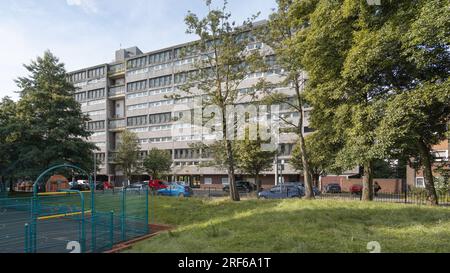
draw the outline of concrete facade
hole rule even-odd
[[[208,140],[207,134],[184,135],[175,130],[173,118],[178,114],[177,108],[189,105],[190,97],[185,95],[175,99],[167,98],[171,95],[183,93],[177,88],[183,83],[180,79],[179,73],[192,70],[196,55],[181,57],[180,52],[190,44],[183,44],[143,54],[137,47],[117,51],[115,62],[87,68],[69,73],[70,79],[78,89],[74,97],[81,103],[82,111],[88,114],[92,120],[87,126],[94,134],[89,140],[100,148],[96,155],[100,168],[99,176],[103,176],[111,181],[121,182],[123,175],[116,165],[115,157],[121,134],[124,130],[130,130],[137,133],[140,142],[142,159],[151,148],[169,150],[173,158],[172,179],[187,181],[194,187],[207,186],[220,187],[227,182],[226,171],[214,168],[199,167],[199,163],[210,160],[190,148],[191,143]],[[281,133],[279,140],[279,161],[286,163],[282,175],[285,181],[302,181],[297,172],[288,163],[296,137],[293,133]],[[272,73],[256,73],[248,76],[239,87],[241,99],[244,103],[250,101],[245,91],[252,87],[263,77],[270,82],[279,83],[283,78],[282,71],[275,67]],[[272,50],[266,45],[255,41],[248,50],[260,50],[267,56],[274,56]],[[275,184],[274,171],[262,173],[263,184]],[[299,115],[281,104],[279,111],[294,118]],[[279,92],[294,96],[294,90],[289,87],[279,87]],[[305,133],[311,131],[308,127],[308,108],[305,112],[304,129]],[[250,179],[238,174],[238,179]]]

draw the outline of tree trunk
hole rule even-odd
[[[434,178],[432,172],[432,162],[430,153],[430,149],[426,144],[421,141],[420,141],[419,145],[419,149],[420,155],[422,159],[422,165],[423,169],[425,186],[427,193],[427,204],[432,205],[438,205],[438,199],[434,183]]]
[[[363,186],[362,196],[361,200],[366,201],[372,201],[374,197],[373,184],[373,163],[372,161],[368,161],[368,162],[364,164],[364,167]]]
[[[259,173],[255,175],[255,180],[257,188],[256,190],[257,196],[258,200],[259,198],[259,194],[258,194],[261,190],[261,182],[259,178]]]
[[[312,177],[313,184],[316,188],[320,189],[319,185],[319,181],[320,175],[316,174],[313,174],[311,175]]]
[[[234,157],[233,153],[232,144],[230,140],[228,140],[227,131],[227,119],[226,108],[224,105],[222,108],[222,128],[223,140],[225,141],[226,147],[227,161],[226,168],[227,166],[228,177],[230,188],[230,197],[232,201],[240,201],[240,197],[236,187],[235,178],[234,161]]]

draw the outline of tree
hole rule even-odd
[[[251,140],[247,137],[245,140],[241,141],[236,144],[237,164],[238,169],[244,173],[249,174],[255,178],[255,182],[257,186],[257,192],[260,192],[261,186],[260,176],[261,172],[266,171],[272,169],[273,165],[274,158],[276,151],[269,151],[262,149],[262,142],[260,137],[257,137],[257,140]]]
[[[312,115],[312,125],[321,133],[327,129],[330,119],[337,134],[344,140],[344,144],[337,157],[337,162],[344,166],[353,164],[364,165],[363,185],[363,200],[369,200],[373,198],[372,178],[374,161],[381,159],[411,154],[404,149],[399,149],[402,143],[416,151],[421,150],[427,180],[430,203],[437,203],[431,173],[429,156],[430,142],[424,141],[423,136],[434,135],[431,142],[442,138],[443,133],[432,126],[426,126],[421,137],[406,138],[405,134],[415,134],[416,127],[397,128],[405,123],[410,124],[417,115],[409,115],[409,108],[424,109],[435,103],[439,103],[439,99],[426,95],[432,89],[431,85],[440,85],[448,79],[450,58],[448,36],[449,28],[448,1],[408,1],[382,1],[380,5],[372,6],[363,1],[320,1],[310,16],[310,26],[306,39],[300,36],[299,43],[304,43],[304,63],[310,77],[308,88],[309,100],[314,108]],[[419,123],[446,125],[447,115],[441,107],[439,116],[432,114],[419,117]],[[399,110],[405,107],[404,115],[392,113]],[[425,100],[432,100],[429,104],[423,105]],[[334,112],[327,111],[325,107],[331,107]]]
[[[301,44],[296,42],[298,37],[304,34],[308,19],[306,11],[303,16],[294,17],[290,14],[294,4],[293,0],[277,0],[278,7],[276,11],[270,15],[270,19],[265,27],[260,28],[259,33],[260,39],[270,46],[274,51],[276,58],[276,67],[282,71],[283,80],[281,86],[290,86],[294,88],[295,92],[294,98],[277,91],[276,87],[280,86],[280,83],[275,85],[262,80],[257,86],[265,92],[266,97],[264,100],[270,104],[287,104],[291,111],[295,111],[299,113],[298,119],[294,121],[281,116],[280,119],[293,127],[298,138],[298,144],[299,152],[296,156],[300,156],[305,185],[305,198],[314,198],[312,183],[309,173],[311,173],[307,149],[305,142],[304,129],[304,110],[306,103],[303,92],[306,82],[306,77],[302,59],[303,57]],[[315,1],[302,1],[302,8],[308,10],[314,7]],[[262,67],[263,69],[275,69],[269,66]]]
[[[195,70],[182,73],[175,78],[186,78],[186,82],[181,89],[187,93],[202,97],[202,107],[211,106],[216,107],[210,118],[220,124],[219,137],[219,142],[225,145],[226,158],[225,165],[227,170],[230,187],[230,198],[235,201],[240,201],[239,193],[236,188],[235,177],[236,164],[233,149],[233,137],[228,134],[233,131],[234,111],[229,109],[234,106],[238,100],[238,87],[248,74],[252,71],[252,64],[258,54],[245,54],[245,49],[251,42],[251,37],[248,33],[252,28],[252,22],[255,17],[245,21],[241,26],[237,27],[230,19],[231,14],[226,11],[226,0],[222,9],[212,9],[210,0],[206,0],[206,5],[209,11],[207,15],[201,19],[196,15],[189,11],[185,19],[188,34],[196,34],[200,40],[194,43],[191,47],[199,56],[195,62]]]
[[[310,166],[310,176],[314,186],[320,188],[319,181],[321,176],[325,176],[329,173],[339,173],[342,171],[339,167],[335,165],[335,157],[340,143],[335,143],[324,135],[315,132],[305,137],[307,155],[309,159]],[[289,163],[298,171],[303,171],[303,163],[301,159],[301,151],[299,143],[294,146]]]
[[[388,101],[386,112],[380,126],[377,131],[379,140],[378,145],[382,147],[386,150],[393,150],[410,158],[410,164],[414,169],[423,168],[424,173],[425,187],[427,191],[427,202],[435,206],[438,202],[432,169],[434,161],[434,157],[431,151],[433,145],[438,144],[447,138],[448,128],[447,126],[450,120],[450,79],[441,84],[435,83],[421,86],[414,90],[397,95]]]
[[[92,152],[97,148],[86,140],[93,134],[87,130],[86,124],[89,120],[88,116],[82,113],[80,104],[75,100],[73,94],[76,89],[67,79],[67,75],[63,64],[51,52],[46,51],[43,57],[39,57],[28,65],[24,65],[30,76],[18,78],[16,82],[20,90],[20,100],[17,102],[14,135],[11,139],[17,146],[17,158],[14,169],[17,175],[34,177],[47,168],[54,164],[69,163],[77,165],[92,172],[93,166]]]
[[[164,150],[160,150],[156,148],[151,149],[149,153],[145,159],[143,164],[145,169],[149,175],[151,175],[152,179],[156,179],[160,178],[160,175],[164,173],[169,172],[171,169],[172,162],[172,158],[169,152]]]
[[[134,172],[139,169],[139,158],[140,144],[139,146],[137,135],[133,132],[126,130],[121,134],[120,139],[120,143],[118,149],[117,158],[116,160],[118,165],[123,171],[126,178],[129,183]]]
[[[17,124],[15,119],[16,117],[16,103],[8,97],[4,97],[0,103],[0,169],[0,182],[2,185],[0,188],[1,192],[1,187],[5,188],[6,186],[5,176],[10,176],[13,172],[14,162],[18,161],[17,160],[17,134],[15,133]]]

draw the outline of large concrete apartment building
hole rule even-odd
[[[226,171],[217,168],[200,166],[201,161],[208,161],[208,156],[191,147],[191,143],[205,140],[207,136],[201,134],[193,135],[182,135],[173,129],[177,106],[186,105],[193,97],[168,98],[179,91],[179,86],[185,82],[184,72],[192,70],[196,55],[182,54],[192,43],[187,43],[146,53],[135,47],[117,50],[115,54],[115,61],[74,71],[69,74],[70,81],[78,88],[74,96],[81,105],[82,111],[90,116],[91,120],[86,127],[94,133],[89,140],[100,149],[95,155],[100,165],[100,171],[97,176],[120,184],[124,179],[123,174],[117,166],[115,157],[121,134],[125,129],[137,133],[141,149],[140,156],[145,157],[149,150],[155,147],[159,149],[169,150],[174,160],[171,179],[188,182],[194,187],[220,187],[228,182]],[[272,171],[264,173],[262,177],[263,184],[275,184],[275,173],[279,171],[279,179],[286,181],[300,181],[304,180],[288,163],[296,138],[292,133],[280,134],[278,148],[278,163],[284,163],[284,167],[279,169],[275,163]],[[239,85],[239,92],[243,97],[262,76],[273,82],[280,82],[282,78],[280,70],[275,68],[271,73],[252,73]],[[265,44],[255,41],[246,50],[261,50],[269,61],[274,59],[273,51]],[[300,116],[285,106],[280,105],[280,112],[293,117]],[[288,87],[280,87],[279,91],[292,96],[295,91]],[[305,110],[304,131],[309,133],[308,120],[308,110]],[[252,179],[239,173],[237,179]]]

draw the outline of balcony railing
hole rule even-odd
[[[125,119],[121,119],[119,120],[115,120],[109,121],[109,129],[122,129],[126,128],[126,121]]]
[[[117,160],[117,153],[110,153],[108,156],[108,162],[111,163],[115,163]]]
[[[109,74],[115,74],[120,73],[125,71],[125,65],[123,64],[118,64],[120,65],[115,65],[110,67],[109,70]]]
[[[120,86],[111,87],[108,92],[109,96],[115,96],[122,95],[126,93],[126,90],[125,85],[122,85]]]

